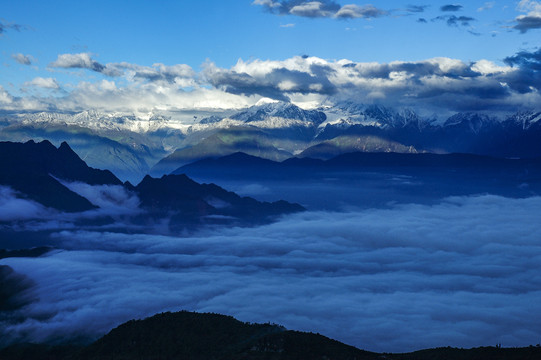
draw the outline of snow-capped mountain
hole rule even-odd
[[[295,125],[301,124],[312,125],[318,125],[325,121],[326,117],[325,113],[317,110],[304,110],[294,104],[282,102],[275,102],[252,107],[244,111],[238,113],[230,117],[231,119],[243,121],[245,123],[259,123],[255,126],[261,126],[260,123],[269,121],[270,120],[273,125],[287,126],[292,123]]]
[[[495,118],[490,117],[484,114],[470,113],[458,113],[448,118],[444,123],[442,127],[444,128],[456,130],[464,132],[469,132],[477,134],[483,131],[492,129],[500,126],[500,122]]]
[[[424,119],[417,115],[413,110],[408,108],[397,110],[379,105],[371,105],[348,102],[343,102],[329,108],[323,109],[327,116],[327,120],[320,125],[321,130],[328,125],[332,127],[345,128],[356,125],[365,126],[370,126],[385,129],[410,127],[420,129],[431,126],[435,119]]]
[[[517,127],[517,126],[523,130],[528,130],[533,127],[541,127],[541,112],[528,111],[522,111],[513,115],[506,119],[503,123],[505,127]]]
[[[167,116],[157,113],[139,114],[105,113],[91,110],[74,113],[42,112],[34,113],[2,113],[0,121],[0,140],[19,141],[48,139],[56,144],[66,140],[79,155],[94,167],[110,169],[123,179],[139,179],[160,160],[178,150],[194,159],[209,153],[208,144],[212,144],[214,153],[254,150],[253,155],[272,154],[281,158],[298,154],[311,147],[335,139],[331,144],[334,152],[346,151],[353,146],[343,139],[355,140],[355,148],[377,151],[459,152],[506,157],[541,157],[541,111],[522,111],[500,118],[487,113],[457,113],[445,119],[421,116],[411,109],[398,109],[377,105],[342,102],[312,110],[306,110],[294,104],[282,102],[261,102],[256,105],[238,112],[194,113]]]
[[[45,112],[16,114],[15,117],[21,124],[27,125],[44,124],[67,125],[73,125],[87,128],[93,130],[102,130],[129,131],[141,133],[155,131],[168,125],[171,119],[164,116],[151,113],[143,115],[112,113],[108,114],[99,112],[94,110],[89,110],[76,113],[54,113]]]

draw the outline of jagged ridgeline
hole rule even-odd
[[[278,162],[293,156],[327,159],[350,151],[417,153],[424,152],[451,153],[455,152],[502,157],[532,158],[541,156],[541,144],[538,140],[541,135],[541,113],[534,111],[522,111],[514,114],[464,113],[436,116],[422,116],[410,109],[395,109],[382,106],[344,102],[309,110],[303,109],[291,103],[273,102],[235,111],[189,113],[176,118],[157,114],[140,115],[86,111],[78,113],[3,113],[0,123],[0,140],[19,141],[48,139],[57,146],[63,141],[67,141],[77,154],[92,167],[111,170],[117,177],[137,183],[148,173],[157,176],[169,173],[179,167],[204,158],[225,156],[239,151]]]
[[[242,197],[213,184],[200,184],[183,175],[169,175],[159,178],[145,177],[138,185],[134,186],[128,182],[123,183],[109,171],[91,168],[64,142],[57,148],[48,141],[38,143],[31,141],[24,143],[0,142],[0,184],[13,197],[39,204],[52,216],[55,212],[84,213],[77,226],[96,224],[96,217],[101,217],[101,224],[115,223],[114,212],[99,212],[105,201],[105,205],[122,206],[125,199],[132,199],[130,211],[123,213],[123,220],[133,224],[142,225],[152,228],[156,222],[167,221],[170,230],[175,232],[187,228],[205,224],[220,224],[253,225],[270,221],[280,215],[305,210],[299,205],[289,203],[285,201],[263,202],[247,197]]]

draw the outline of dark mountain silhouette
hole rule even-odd
[[[400,168],[405,169],[410,168],[414,171],[443,169],[464,170],[480,172],[489,171],[497,171],[501,172],[510,171],[525,173],[537,174],[541,172],[541,158],[535,159],[510,159],[460,153],[446,154],[420,153],[421,154],[375,152],[377,153],[354,152],[339,155],[327,160],[321,160],[310,158],[292,158],[279,162],[267,160],[241,153],[237,153],[219,158],[205,159],[183,166],[172,173],[203,174],[210,174],[214,172],[217,178],[229,176],[239,176],[243,173],[245,177],[265,177],[272,176],[277,173],[294,172],[308,176],[314,176],[314,173],[306,173],[307,170],[318,171],[323,173],[341,171],[364,171],[375,168],[386,169]]]
[[[354,152],[339,155],[327,160],[320,160],[308,158],[291,158],[281,162],[275,162],[250,156],[245,154],[234,154],[216,159],[204,159],[177,169],[174,173],[184,173],[200,181],[224,182],[239,184],[259,183],[272,188],[274,182],[323,184],[330,178],[334,179],[337,187],[344,182],[360,181],[367,176],[376,174],[381,179],[407,177],[408,181],[423,185],[411,188],[407,191],[397,188],[398,183],[388,179],[378,185],[388,187],[389,193],[394,191],[398,197],[408,193],[412,195],[417,194],[419,198],[429,198],[440,199],[448,196],[490,193],[503,196],[518,197],[530,196],[541,193],[541,159],[509,159],[469,154],[443,154],[421,153],[417,154],[399,153],[376,153]],[[410,199],[409,195],[403,199]]]
[[[147,176],[133,189],[141,201],[141,207],[146,210],[152,217],[159,218],[171,216],[171,226],[180,227],[201,223],[227,223],[254,224],[264,222],[275,216],[305,210],[299,205],[289,203],[285,201],[267,202],[260,202],[252,198],[240,196],[232,192],[227,191],[214,184],[200,184],[183,175],[165,175],[158,179]]]
[[[83,182],[93,185],[101,185],[105,184],[118,185],[122,183],[109,171],[89,168],[64,141],[58,149],[48,141],[37,143],[30,141],[25,143],[0,142],[0,185],[7,185],[31,199],[44,205],[61,211],[74,212],[89,210],[95,208],[87,199],[73,192],[59,182],[57,178],[62,180]]]
[[[207,313],[196,313],[183,311],[175,313],[162,313],[143,320],[132,320],[119,326],[89,346],[65,345],[56,346],[41,344],[17,344],[0,350],[0,358],[4,360],[32,360],[36,359],[63,360],[79,359],[84,360],[112,359],[119,360],[144,359],[161,360],[161,359],[204,360],[214,359],[219,360],[322,360],[326,359],[347,360],[432,360],[436,359],[455,360],[529,360],[539,359],[541,355],[541,347],[510,348],[486,347],[470,349],[440,348],[419,351],[406,354],[380,354],[362,350],[336,341],[319,334],[287,330],[279,325],[243,323],[230,316]]]
[[[34,299],[26,291],[36,284],[32,281],[25,276],[17,273],[10,267],[5,265],[0,265],[0,320],[2,320],[4,312],[16,310],[29,303]]]
[[[58,149],[46,140],[40,143],[30,141],[24,144],[6,142],[0,143],[0,185],[9,186],[18,192],[17,196],[33,200],[47,207],[69,212],[78,212],[98,208],[88,200],[64,186],[61,181],[78,182],[94,185],[111,185],[124,186],[124,189],[137,195],[140,201],[139,207],[141,211],[128,220],[136,224],[152,225],[165,219],[169,221],[170,228],[176,231],[186,227],[192,227],[203,224],[224,224],[253,225],[272,220],[275,216],[304,210],[301,206],[283,201],[269,202],[260,202],[252,198],[238,196],[213,184],[199,184],[184,175],[168,175],[158,179],[147,176],[135,187],[128,182],[124,184],[109,171],[99,170],[88,167],[71,149],[67,143],[62,143]],[[81,220],[79,226],[90,225],[111,224],[115,220],[108,215],[100,218]]]

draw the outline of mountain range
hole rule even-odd
[[[155,224],[167,221],[169,231],[177,232],[189,227],[195,227],[201,224],[223,224],[250,225],[268,221],[279,215],[305,210],[300,206],[283,201],[269,203],[238,195],[227,191],[213,184],[199,184],[184,175],[165,175],[160,178],[145,177],[140,183],[135,186],[128,182],[123,183],[109,171],[91,168],[64,142],[57,148],[48,141],[36,142],[30,141],[25,143],[0,142],[0,185],[14,192],[10,195],[25,201],[32,201],[52,211],[84,214],[89,211],[95,212],[86,215],[87,219],[92,214],[100,218],[100,224],[115,224],[115,215],[128,216],[128,226],[123,222],[123,227],[129,228],[129,224],[146,225],[151,229]],[[78,225],[83,226],[90,223],[88,219]],[[96,220],[92,219],[91,224],[96,226]]]
[[[115,113],[109,114],[92,111],[76,113],[17,113],[3,112],[0,116],[0,140],[10,141],[49,140],[57,146],[64,141],[70,143],[76,153],[93,167],[110,170],[121,179],[137,183],[148,173],[157,176],[167,174],[181,166],[208,157],[218,157],[241,151],[251,155],[279,161],[295,156],[327,159],[340,154],[355,151],[369,152],[432,153],[467,153],[497,157],[535,158],[541,156],[541,112],[525,110],[507,115],[484,113],[457,113],[450,116],[421,116],[411,109],[395,109],[382,106],[344,102],[309,110],[303,109],[291,103],[271,102],[236,111],[225,111],[189,116],[185,114],[176,118],[153,113],[141,115]]]

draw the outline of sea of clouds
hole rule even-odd
[[[48,341],[99,337],[121,323],[134,318],[143,318],[162,311],[192,310],[232,315],[243,321],[279,323],[290,329],[317,332],[366,350],[398,352],[438,346],[471,347],[485,345],[521,346],[540,343],[541,337],[541,197],[517,199],[485,195],[447,198],[435,205],[403,204],[384,209],[371,209],[346,212],[308,212],[286,217],[273,224],[251,228],[206,229],[188,237],[67,230],[53,234],[60,247],[42,258],[9,258],[0,260],[0,265],[7,265],[36,284],[28,295],[35,300],[1,321],[2,336],[7,340]]]

